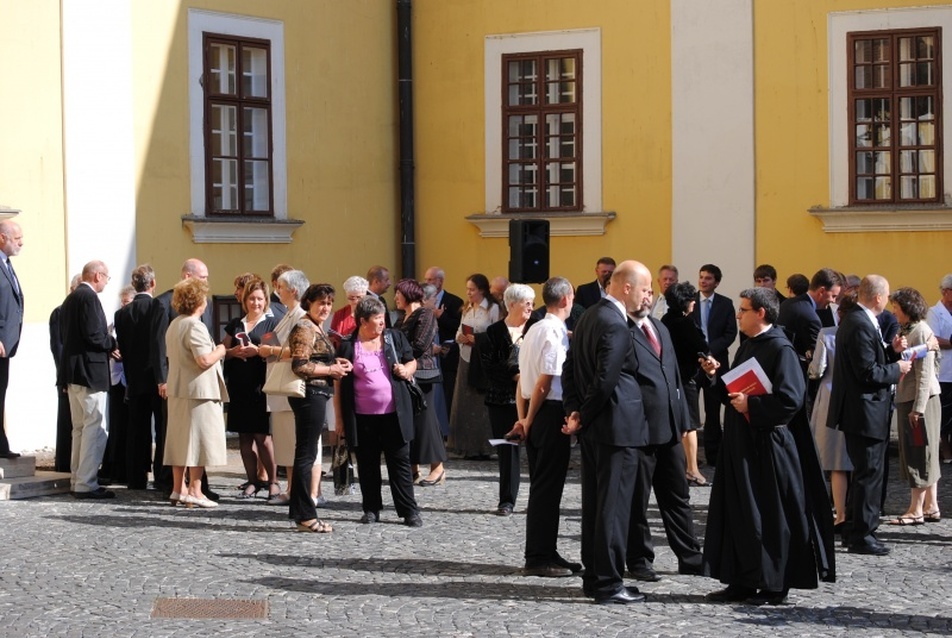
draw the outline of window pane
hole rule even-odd
[[[509,208],[537,208],[537,189],[533,187],[509,187]]]
[[[887,175],[891,173],[891,154],[888,152],[873,152],[874,158],[875,173],[878,175]]]
[[[855,61],[858,63],[868,63],[872,61],[872,42],[869,40],[856,40],[854,43],[854,47]]]
[[[902,151],[900,154],[900,173],[912,173],[916,171],[916,161],[917,151]]]
[[[936,177],[933,175],[924,175],[919,177],[919,199],[936,199]]]
[[[211,108],[211,154],[216,155],[221,155],[233,157],[237,155],[237,108],[232,106],[213,104]]]
[[[537,183],[537,165],[524,163],[525,164],[511,164],[509,168],[509,184],[515,184],[529,185]]]
[[[236,53],[234,46],[216,43],[212,43],[209,48],[209,68],[210,82],[209,91],[215,94],[232,95],[236,94],[236,71],[235,67]]]
[[[855,89],[864,89],[872,86],[872,66],[858,66],[855,70]]]
[[[855,118],[857,122],[867,122],[871,120],[872,116],[872,101],[867,99],[863,99],[861,100],[855,100]]]
[[[899,61],[908,61],[915,60],[915,54],[913,50],[913,39],[910,37],[899,38]]]
[[[871,174],[873,167],[873,152],[858,152],[856,155],[856,173],[859,175]]]
[[[891,67],[887,65],[877,65],[873,67],[873,88],[881,88],[888,89],[892,87],[891,72]]]
[[[245,158],[267,158],[269,145],[268,116],[268,110],[263,108],[245,107],[243,111],[244,124],[243,139],[243,153]]]
[[[856,197],[860,200],[869,200],[873,199],[873,188],[874,182],[872,177],[858,177],[856,181],[857,187],[857,192]]]
[[[891,135],[890,125],[875,125],[874,129],[875,129],[874,145],[877,147],[889,147]]]
[[[918,152],[919,164],[918,169],[920,173],[935,173],[935,151],[931,150],[923,150]]]
[[[537,80],[536,64],[535,60],[530,59],[528,60],[516,60],[510,61],[508,65],[509,69],[509,73],[508,78],[510,82],[533,82]]]
[[[888,38],[877,38],[872,41],[873,59],[874,62],[888,62],[890,58],[890,42]]]
[[[923,122],[918,126],[919,136],[919,145],[930,146],[935,144],[935,127],[933,122]]]
[[[575,58],[554,58],[546,60],[546,80],[550,82],[565,80],[575,80]]]
[[[891,177],[875,177],[875,200],[888,200],[892,199],[892,194]]]
[[[916,66],[916,84],[919,86],[930,86],[934,84],[934,64],[931,62],[919,62]]]
[[[915,116],[920,120],[933,120],[935,116],[934,109],[934,101],[932,97],[918,97],[915,102],[916,106],[916,111]]]
[[[900,199],[918,199],[917,187],[917,178],[913,176],[904,176],[900,178]]]
[[[890,100],[887,98],[883,99],[881,98],[872,100],[874,120],[881,122],[886,122],[890,121],[891,114],[890,113]]]
[[[538,100],[535,83],[522,83],[520,84],[510,84],[508,94],[509,106],[530,106],[536,104]]]
[[[212,164],[212,188],[214,209],[223,211],[238,210],[237,172],[238,162],[233,159],[213,159]]]
[[[915,103],[913,98],[905,97],[899,99],[900,111],[900,116],[901,120],[911,120],[915,118],[915,113],[914,109]]]
[[[259,212],[266,212],[270,210],[269,191],[269,163],[265,161],[244,161],[244,171],[245,205],[246,209]]]
[[[858,147],[871,147],[872,143],[871,134],[872,126],[865,124],[858,124],[855,128],[856,141],[855,145]]]
[[[264,98],[268,97],[267,74],[267,50],[262,48],[246,47],[242,48],[242,89],[244,97],[259,97]]]
[[[916,126],[915,122],[905,122],[901,124],[900,131],[900,146],[915,146],[917,138],[916,131]]]
[[[899,83],[901,87],[908,87],[916,85],[915,72],[915,63],[904,63],[899,65]]]
[[[931,36],[919,36],[916,38],[917,50],[916,54],[918,59],[925,60],[930,60],[935,58],[934,49],[934,38]]]

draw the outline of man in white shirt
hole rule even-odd
[[[672,285],[678,283],[679,273],[676,266],[669,264],[665,264],[660,267],[658,273],[659,293],[654,301],[654,305],[651,311],[651,316],[659,320],[664,316],[668,310],[668,305],[664,296],[667,289]]]
[[[519,353],[520,378],[517,384],[516,399],[519,419],[507,437],[526,442],[530,477],[530,490],[526,515],[525,575],[562,578],[581,571],[582,564],[568,562],[557,553],[557,545],[561,502],[570,454],[570,437],[561,432],[565,414],[562,402],[561,373],[569,345],[565,321],[573,308],[574,292],[569,280],[561,277],[552,277],[544,285],[542,293],[547,312],[544,318],[531,326],[525,335]]]
[[[940,358],[939,377],[941,392],[942,416],[940,439],[940,455],[944,462],[952,461],[952,351],[952,296],[952,272],[943,277],[940,284],[941,297],[937,304],[928,311],[927,322],[934,332],[940,348],[943,352]]]

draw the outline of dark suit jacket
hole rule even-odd
[[[24,304],[22,286],[18,295],[11,276],[5,267],[0,264],[0,340],[5,348],[7,357],[15,356],[18,346],[22,328]]]
[[[149,293],[137,293],[132,302],[118,309],[114,319],[118,345],[122,358],[126,379],[128,396],[139,396],[155,392],[156,384],[151,357],[152,343],[151,315],[153,298]]]
[[[584,308],[588,308],[594,306],[602,299],[601,288],[598,281],[594,281],[580,285],[576,290],[574,303]]]
[[[712,297],[710,313],[708,320],[708,336],[707,341],[710,348],[711,355],[721,363],[722,367],[726,370],[728,366],[728,349],[733,343],[737,336],[738,330],[735,310],[732,302],[725,296],[715,292]],[[698,292],[694,312],[690,315],[697,326],[701,327],[701,296]]]
[[[668,330],[675,349],[682,380],[692,379],[700,369],[698,362],[699,353],[709,353],[710,349],[699,327],[691,320],[690,316],[683,315],[679,310],[670,310],[662,317],[661,321]]]
[[[441,305],[445,309],[438,320],[440,342],[454,341],[456,333],[461,321],[463,301],[457,296],[444,290]]]
[[[117,348],[116,340],[109,333],[105,316],[101,303],[95,290],[85,283],[81,283],[63,302],[60,327],[63,341],[62,364],[60,368],[65,383],[85,386],[96,392],[106,392],[110,386],[109,353]]]
[[[782,327],[787,337],[794,347],[800,361],[801,367],[805,370],[808,363],[807,352],[812,352],[816,345],[817,337],[822,325],[813,301],[809,296],[809,292],[790,298],[781,304],[777,324]]]
[[[649,316],[645,319],[650,322],[660,340],[662,352],[660,359],[642,329],[635,325],[630,326],[636,360],[636,379],[640,388],[643,411],[642,421],[637,427],[648,429],[648,445],[663,445],[679,442],[681,434],[690,422],[677,361],[677,354],[667,328],[659,321]]]
[[[640,390],[636,377],[636,362],[634,354],[634,342],[629,331],[629,322],[609,300],[603,299],[583,314],[576,325],[571,346],[562,370],[563,401],[567,414],[578,410],[581,420],[581,435],[594,443],[622,447],[634,447],[648,445],[649,433],[644,424],[644,412]]]
[[[844,316],[837,329],[836,348],[830,402],[826,426],[851,434],[860,435],[882,441],[889,437],[890,386],[898,382],[900,375],[898,364],[889,362],[899,356],[890,349],[888,354],[878,332],[862,309],[858,309]]]
[[[179,314],[171,307],[172,291],[171,289],[152,299],[150,325],[152,342],[150,350],[151,365],[156,384],[166,383],[168,372],[168,365],[165,336],[169,323]],[[212,306],[210,300],[203,314],[202,321],[208,330],[213,342],[218,342],[213,323]]]

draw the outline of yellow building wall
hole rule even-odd
[[[810,277],[820,267],[828,266],[850,274],[878,273],[888,278],[893,289],[904,285],[918,288],[930,303],[937,301],[939,279],[952,269],[948,256],[952,232],[824,233],[821,221],[806,212],[811,206],[830,206],[828,51],[828,13],[880,8],[937,5],[946,3],[917,0],[830,0],[806,2],[776,2],[764,0],[755,3],[755,125],[757,169],[756,224],[756,253],[758,263],[772,263],[777,269],[781,280],[798,271]]]
[[[3,79],[3,94],[0,98],[0,205],[23,211],[14,219],[23,229],[24,246],[15,266],[26,296],[24,323],[46,323],[50,312],[67,293],[64,213],[60,33],[60,9],[58,0],[42,0],[26,3],[15,0],[0,0],[0,75]]]
[[[233,277],[247,270],[266,276],[276,263],[289,263],[305,271],[312,282],[327,281],[338,287],[351,274],[365,274],[369,266],[380,262],[395,271],[399,268],[395,15],[394,4],[372,0],[288,2],[261,2],[254,0],[223,0],[200,2],[135,2],[133,6],[137,184],[137,261],[151,263],[157,272],[159,289],[166,289],[177,281],[182,262],[194,256],[208,263],[213,294],[231,294]],[[307,222],[294,233],[292,244],[195,244],[180,218],[190,212],[187,21],[189,7],[278,20],[284,23],[289,217]]]
[[[595,261],[603,255],[642,260],[654,269],[671,256],[671,153],[670,16],[668,0],[604,0],[583,5],[571,0],[417,0],[414,4],[414,66],[418,242],[417,263],[419,275],[428,265],[441,265],[447,273],[446,288],[461,294],[466,276],[477,271],[490,276],[507,274],[509,251],[507,238],[480,238],[477,228],[464,218],[472,213],[485,213],[484,39],[488,35],[599,27],[601,31],[602,65],[603,210],[617,212],[617,218],[608,224],[604,237],[552,237],[550,274],[567,276],[576,285],[593,280]]]

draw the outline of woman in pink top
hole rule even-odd
[[[414,496],[409,452],[414,433],[414,418],[412,404],[406,382],[412,378],[416,370],[416,363],[409,343],[401,332],[385,329],[385,307],[376,297],[365,297],[358,302],[355,311],[357,330],[352,337],[343,341],[337,354],[353,363],[353,373],[337,381],[334,396],[337,432],[355,449],[363,509],[364,513],[360,521],[367,524],[377,522],[382,508],[380,458],[382,452],[387,464],[390,487],[395,509],[406,525],[419,528],[423,524]]]

